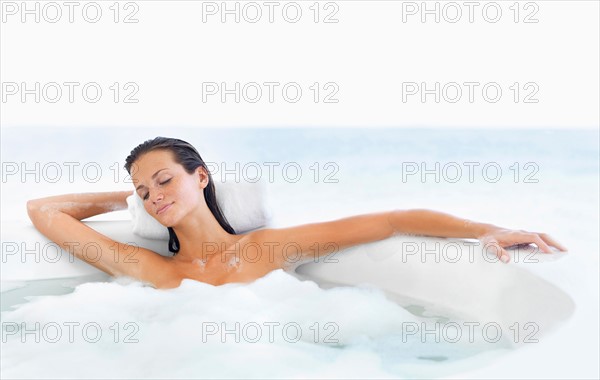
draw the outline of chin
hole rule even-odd
[[[166,227],[173,227],[174,222],[170,219],[172,218],[163,218],[165,219],[160,218],[156,218],[157,221],[162,225]]]
[[[162,215],[158,215],[159,219],[157,218],[160,224],[161,224],[166,227],[175,227],[179,224],[180,218],[177,217],[172,215],[166,216],[164,218],[160,218],[161,216]]]
[[[165,227],[172,227],[172,226],[158,219],[156,219],[159,223]]]

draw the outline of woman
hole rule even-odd
[[[117,242],[97,232],[80,221],[86,218],[108,212],[127,208],[126,199],[132,191],[74,194],[70,194],[31,200],[27,203],[28,214],[36,228],[47,237],[82,260],[113,276],[126,275],[147,283],[157,288],[177,288],[183,279],[192,279],[216,285],[234,282],[248,282],[263,276],[273,270],[289,267],[290,263],[317,258],[354,245],[380,240],[399,233],[462,238],[475,238],[486,244],[494,244],[499,259],[508,263],[509,256],[504,248],[516,245],[533,243],[544,253],[551,253],[550,245],[563,251],[567,250],[546,234],[507,229],[488,224],[473,222],[442,213],[428,210],[397,210],[354,216],[332,221],[278,229],[261,229],[237,235],[219,208],[211,175],[196,149],[188,143],[178,139],[158,137],[138,145],[126,159],[125,167],[132,179],[136,192],[142,198],[145,210],[170,231],[169,249],[175,255],[167,257],[146,249]],[[92,258],[85,256],[84,250],[90,243],[101,252]]]

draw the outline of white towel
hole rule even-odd
[[[255,183],[247,182],[224,182],[214,181],[217,203],[230,224],[237,233],[244,233],[248,231],[263,227],[268,225],[272,216],[268,201],[268,188],[262,179]],[[167,228],[161,224],[145,211],[142,200],[135,191],[127,200],[128,208],[132,216],[133,233],[144,238],[166,240],[170,240]]]

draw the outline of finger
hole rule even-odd
[[[549,235],[542,233],[543,234],[539,234],[542,239],[549,244],[564,252],[568,251],[568,249],[549,236]]]
[[[530,243],[516,243],[518,244],[513,244],[509,246],[504,247],[504,248],[509,249],[516,249],[528,247],[530,246]]]
[[[510,261],[510,257],[508,253],[505,249],[500,246],[499,245],[500,253],[499,259],[504,263],[508,263]]]
[[[494,239],[490,239],[486,244],[493,247],[495,251],[495,254],[499,260],[505,263],[507,263],[510,259],[510,258],[506,250],[500,245],[498,241]]]
[[[552,253],[552,251],[548,245],[543,241],[539,235],[535,234],[533,236],[534,242],[538,247],[540,249],[544,252],[547,253]]]

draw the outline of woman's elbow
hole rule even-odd
[[[33,200],[28,200],[26,204],[27,210],[28,215],[31,221],[35,224],[40,218],[44,213],[44,211],[48,211],[44,205],[47,204],[41,199],[31,199]]]
[[[26,204],[27,212],[30,218],[31,219],[36,212],[39,211],[40,206],[39,204],[39,200],[37,199],[31,199],[33,200],[28,200]]]

